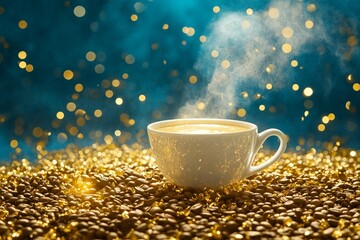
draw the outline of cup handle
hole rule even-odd
[[[269,166],[278,160],[285,151],[287,144],[287,138],[285,134],[279,130],[277,129],[268,129],[258,134],[253,153],[251,158],[251,162],[248,168],[247,174],[245,174],[247,178],[248,177],[256,173]],[[255,156],[259,150],[262,145],[270,136],[274,136],[278,137],[280,141],[280,145],[278,149],[274,155],[268,160],[256,166],[252,166],[252,164],[255,158]]]

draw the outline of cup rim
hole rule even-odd
[[[178,119],[173,119],[157,121],[149,124],[147,127],[147,130],[153,132],[160,134],[173,135],[186,135],[199,136],[204,135],[209,136],[209,134],[203,133],[199,133],[193,134],[177,132],[167,132],[159,130],[159,128],[171,126],[179,124],[205,123],[216,124],[228,124],[236,126],[246,126],[247,129],[242,131],[236,132],[215,133],[211,133],[211,135],[232,135],[247,134],[252,131],[257,131],[257,125],[249,122],[237,120],[228,119],[214,118],[180,118]]]

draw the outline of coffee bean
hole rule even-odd
[[[203,206],[201,203],[197,203],[193,205],[190,207],[190,209],[191,211],[197,214],[200,214],[202,212]]]

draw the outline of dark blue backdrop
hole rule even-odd
[[[202,94],[211,77],[212,70],[205,66],[195,67],[212,40],[217,42],[212,23],[217,22],[230,13],[234,13],[249,17],[249,21],[255,20],[272,26],[270,9],[280,9],[280,14],[276,21],[284,28],[288,25],[295,29],[305,28],[304,22],[295,21],[309,13],[314,23],[314,31],[307,37],[308,41],[297,51],[293,50],[288,56],[298,62],[281,66],[274,78],[258,79],[259,74],[252,79],[242,79],[243,85],[233,85],[237,94],[227,118],[240,119],[257,123],[260,131],[270,127],[280,128],[289,136],[291,148],[304,149],[311,147],[322,148],[324,142],[340,142],[347,147],[359,148],[360,59],[358,47],[360,13],[360,4],[356,1],[294,1],[290,4],[285,1],[167,1],[163,0],[143,1],[38,1],[0,1],[0,160],[24,157],[35,159],[37,152],[63,148],[69,144],[84,146],[97,142],[140,143],[146,145],[146,125],[152,121],[177,117],[178,110],[187,100],[195,99]],[[275,38],[281,38],[283,33],[273,28],[274,39],[269,38],[279,50],[283,48]],[[316,30],[318,26],[329,35],[320,39]],[[303,92],[308,86],[314,91],[310,97]],[[293,39],[301,40],[303,36],[295,31]],[[258,41],[250,32],[246,41]],[[271,62],[276,66],[278,58],[269,56]],[[266,89],[266,83],[272,83],[273,89]],[[293,91],[293,84],[298,84],[299,90]],[[244,92],[248,94],[249,98],[243,99]],[[263,72],[267,75],[265,66]]]

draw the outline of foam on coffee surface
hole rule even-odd
[[[233,133],[248,130],[248,128],[240,126],[231,125],[219,124],[178,124],[180,125],[169,126],[160,128],[157,130],[164,132],[174,133],[191,134],[209,134],[228,133]]]

